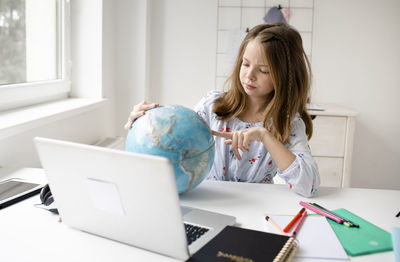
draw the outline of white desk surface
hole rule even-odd
[[[40,202],[38,195],[6,208],[0,211],[0,261],[57,261],[176,261],[176,260],[146,251],[117,242],[72,229],[62,223],[58,222],[58,216],[33,206]],[[272,185],[228,182],[205,181],[194,190],[181,196],[181,201],[183,205],[206,209],[235,216],[237,217],[237,226],[258,230],[266,230],[267,226],[262,214],[296,214],[300,208],[299,201],[307,201],[311,199],[304,198],[294,193],[285,185]],[[400,191],[350,188],[321,188],[313,200],[330,209],[345,208],[384,229],[390,232],[393,227],[400,227],[400,218],[394,217],[400,210]],[[351,261],[394,261],[394,252],[384,252],[375,254],[357,257],[349,257]],[[314,259],[296,259],[293,261],[318,261]],[[34,170],[33,174],[37,176],[39,172]],[[159,214],[161,218],[167,214]]]

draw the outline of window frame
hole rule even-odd
[[[57,49],[59,52],[59,58],[57,61],[57,67],[61,75],[60,79],[44,81],[40,81],[27,83],[23,83],[4,85],[0,85],[0,111],[4,111],[41,103],[68,98],[71,90],[71,31],[70,8],[70,0],[56,0],[57,12],[60,17],[57,20]]]

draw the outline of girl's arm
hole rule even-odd
[[[274,160],[276,164],[280,170],[285,170],[296,160],[296,156],[279,141],[267,130],[264,127],[264,131],[261,132],[262,136],[261,141],[263,144],[267,149]]]
[[[316,192],[320,184],[320,178],[317,164],[311,154],[311,151],[308,142],[305,125],[302,119],[297,115],[291,124],[291,134],[289,137],[288,141],[284,146],[288,148],[296,157],[295,161],[286,169],[280,169],[279,167],[277,174],[289,184],[290,184],[295,192],[307,197],[313,196]]]
[[[238,149],[248,152],[250,142],[255,141],[262,142],[272,157],[278,168],[277,174],[285,180],[293,189],[297,193],[306,197],[313,196],[319,187],[320,182],[318,169],[309,149],[304,123],[300,118],[296,118],[292,124],[291,135],[287,144],[283,144],[276,139],[268,130],[262,127],[256,127],[231,133],[227,132],[219,132],[213,131],[213,134],[219,136],[227,138],[224,144],[231,144],[233,152],[240,161],[241,159]]]

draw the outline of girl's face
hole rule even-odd
[[[261,44],[255,40],[251,40],[248,44],[243,55],[241,68],[240,69],[240,80],[243,88],[247,95],[256,98],[263,98],[267,96],[270,92],[274,90],[271,77],[268,66],[265,62]]]

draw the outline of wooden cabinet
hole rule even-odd
[[[313,122],[314,131],[311,139],[309,142],[312,154],[318,165],[321,179],[321,186],[346,187],[350,187],[351,170],[353,146],[355,125],[355,118],[358,113],[353,110],[338,106],[333,105],[319,104],[323,111],[309,110],[309,113],[314,117]]]

